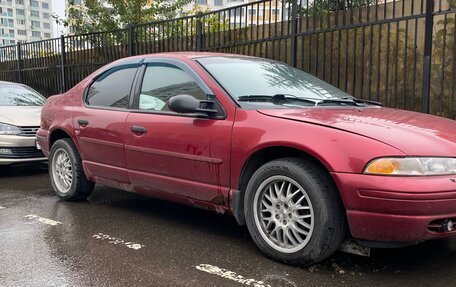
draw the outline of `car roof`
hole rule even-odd
[[[181,52],[170,52],[156,53],[139,55],[120,59],[114,62],[116,64],[120,64],[123,62],[127,62],[135,59],[154,58],[165,58],[184,59],[188,59],[193,60],[198,58],[211,57],[226,57],[249,58],[253,58],[255,57],[236,54],[226,53],[206,52],[186,51]]]

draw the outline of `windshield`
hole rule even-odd
[[[0,106],[43,106],[46,100],[46,99],[37,92],[32,89],[22,85],[14,84],[0,84]]]
[[[302,98],[320,100],[339,98],[352,98],[350,95],[315,77],[300,70],[283,63],[261,59],[252,58],[222,57],[208,57],[198,59],[198,62],[202,64],[215,79],[238,101],[242,97],[253,95],[262,95],[266,96],[283,95],[291,95],[295,97]]]

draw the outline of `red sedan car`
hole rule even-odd
[[[51,181],[57,195],[65,200],[79,200],[88,197],[96,183],[234,215],[239,224],[246,224],[255,243],[269,257],[291,264],[308,265],[324,259],[337,250],[345,238],[351,237],[368,246],[377,247],[399,246],[455,235],[456,201],[456,121],[423,114],[382,107],[379,103],[357,99],[312,76],[285,64],[264,59],[235,55],[204,53],[169,53],[138,56],[117,61],[98,70],[65,94],[49,98],[43,110],[38,140],[49,161]]]

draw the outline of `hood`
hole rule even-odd
[[[280,118],[310,123],[329,127],[357,134],[374,139],[387,144],[396,148],[408,155],[423,156],[451,156],[456,157],[456,121],[420,113],[386,108],[312,108],[310,109],[290,109],[260,110],[259,112],[265,115]]]
[[[0,106],[0,123],[4,123],[22,127],[27,126],[40,126],[40,118],[42,106]]]

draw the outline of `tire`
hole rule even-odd
[[[66,138],[56,141],[52,146],[49,159],[49,169],[50,181],[57,196],[62,199],[68,201],[72,201],[85,200],[92,192],[94,188],[94,183],[88,180],[83,170],[82,161],[75,145],[71,139]],[[63,176],[66,179],[62,179]]]
[[[333,254],[340,246],[345,237],[346,225],[343,206],[339,197],[338,191],[328,172],[316,163],[297,158],[283,158],[266,163],[255,172],[248,183],[244,203],[246,223],[251,236],[258,247],[266,256],[287,264],[302,266],[308,266],[323,260]]]

